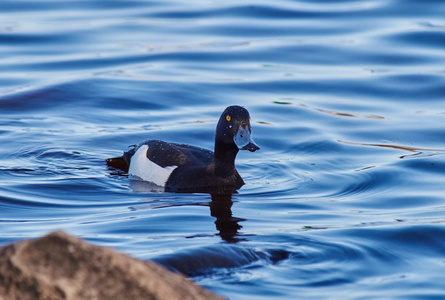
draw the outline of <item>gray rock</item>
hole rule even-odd
[[[181,275],[173,273],[152,262],[139,260],[109,248],[91,245],[77,238],[60,231],[48,235],[35,240],[26,240],[0,248],[0,299],[68,299],[172,299],[225,299],[195,284]]]

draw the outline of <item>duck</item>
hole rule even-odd
[[[119,157],[110,158],[105,161],[109,168],[121,170],[136,179],[151,182],[158,186],[163,187],[165,192],[186,192],[235,191],[242,187],[245,183],[235,167],[235,160],[239,150],[246,150],[254,152],[260,149],[251,136],[250,114],[243,106],[233,105],[226,108],[219,118],[216,128],[214,151],[186,144],[172,143],[159,140],[148,140],[139,144]]]

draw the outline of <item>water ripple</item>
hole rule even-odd
[[[444,89],[444,25],[445,5],[438,1],[400,0],[290,1],[191,1],[64,1],[56,5],[51,1],[6,1],[2,2],[0,65],[0,244],[36,237],[60,228],[96,244],[112,247],[139,258],[163,261],[166,266],[190,275],[199,283],[227,297],[237,299],[293,299],[297,296],[316,299],[405,298],[441,297],[444,291],[442,280],[444,204],[443,189],[445,162],[443,153]],[[215,126],[222,109],[231,104],[244,105],[252,115],[253,137],[262,149],[252,154],[240,151],[235,165],[247,184],[225,201],[209,194],[171,194],[152,189],[106,167],[104,160],[145,139],[160,139],[213,149]]]

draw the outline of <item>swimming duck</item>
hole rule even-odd
[[[120,157],[110,158],[106,160],[107,165],[116,169],[120,169],[137,178],[164,187],[164,191],[175,192],[186,192],[220,190],[236,190],[245,184],[235,167],[235,159],[239,150],[248,150],[252,152],[260,149],[251,137],[250,115],[246,109],[240,106],[228,106],[220,117],[216,129],[214,152],[202,148],[184,144],[170,143],[158,140],[149,140],[141,143]]]

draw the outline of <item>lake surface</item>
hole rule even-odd
[[[181,271],[202,286],[231,299],[444,299],[445,289],[445,2],[416,0],[274,1],[29,1],[3,0],[0,8],[0,245],[41,236],[58,228],[98,245],[108,246],[138,258],[156,260],[172,270]],[[239,153],[236,164],[246,184],[228,200],[206,194],[154,193],[145,185],[106,167],[105,160],[146,139],[160,139],[213,149],[215,126],[221,112],[232,103],[246,107],[252,116],[252,136],[262,149],[254,153]]]

